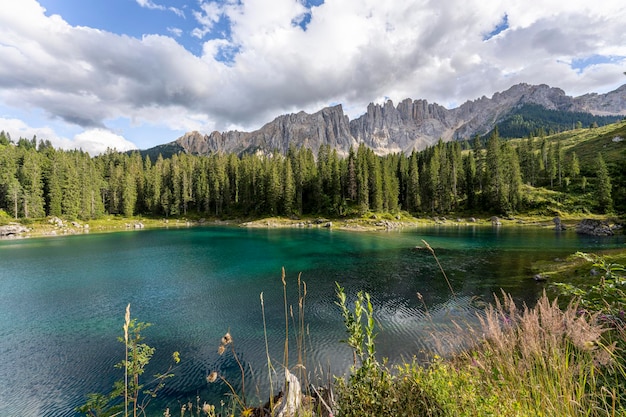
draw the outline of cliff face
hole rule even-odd
[[[441,139],[446,141],[470,138],[477,134],[482,135],[490,131],[494,126],[514,109],[525,104],[537,104],[547,109],[571,112],[584,112],[596,115],[626,115],[626,85],[606,94],[588,94],[574,98],[566,95],[563,90],[543,85],[518,84],[503,92],[495,93],[491,98],[483,97],[463,104],[457,108],[449,110],[435,103],[431,104],[424,100],[405,99],[396,106],[390,100],[383,104],[370,104],[363,115],[351,121],[344,113],[341,105],[325,108],[313,114],[302,112],[280,116],[254,132],[216,132],[206,135],[196,132],[190,132],[166,146],[194,154],[209,154],[215,152],[233,152],[238,154],[259,152],[270,153],[275,150],[285,153],[290,146],[311,148],[315,153],[323,143],[329,145],[343,155],[347,154],[351,146],[356,148],[362,143],[371,148],[379,155],[397,152],[409,153],[413,150],[421,150]]]

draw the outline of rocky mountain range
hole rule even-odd
[[[517,84],[505,91],[496,93],[490,98],[484,96],[451,109],[423,100],[406,99],[395,105],[390,100],[383,104],[370,104],[363,115],[350,121],[340,105],[327,107],[313,114],[303,112],[281,115],[254,132],[227,131],[204,134],[196,131],[187,133],[173,142],[144,151],[151,155],[181,152],[203,155],[219,152],[242,154],[260,152],[268,153],[276,150],[285,153],[291,144],[297,147],[309,147],[316,153],[321,144],[328,144],[342,155],[347,154],[351,146],[356,147],[363,143],[381,155],[396,152],[409,153],[413,150],[421,150],[441,139],[445,141],[469,139],[477,135],[486,135],[497,124],[522,106],[530,104],[540,106],[546,109],[567,112],[589,113],[596,116],[626,116],[626,85],[606,94],[591,93],[576,97],[567,96],[563,90],[543,85]]]

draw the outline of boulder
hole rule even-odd
[[[48,221],[49,223],[54,225],[59,228],[61,228],[65,227],[65,225],[63,221],[59,218],[55,216],[52,216]]]
[[[0,226],[0,237],[10,237],[17,236],[21,234],[29,231],[29,229],[19,224],[13,223],[4,226]]]
[[[583,219],[576,227],[576,233],[597,236],[612,236],[614,233],[611,227],[608,222],[594,219]]]

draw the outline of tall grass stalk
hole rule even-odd
[[[422,241],[425,246],[430,252],[434,258],[438,265],[440,270],[442,273],[444,277],[452,295],[452,296],[456,298],[456,295],[448,278],[447,275],[433,249],[428,243],[427,241],[423,240]]]
[[[286,287],[285,270],[282,266],[281,275],[281,279],[283,286],[284,309],[285,321],[285,334],[284,351],[284,355],[283,364],[286,370],[288,368],[289,356],[289,328],[288,311],[287,294]]]
[[[128,333],[130,324],[130,302],[126,308],[125,316],[125,320],[123,328],[124,332],[125,356],[125,360],[124,373],[125,371],[124,380],[124,390],[125,412],[125,417],[128,416],[128,354],[129,346],[128,341],[129,337]]]
[[[268,373],[269,385],[270,392],[269,397],[269,401],[270,409],[274,409],[274,400],[273,385],[272,376],[273,368],[272,363],[269,352],[269,345],[268,341],[266,321],[264,300],[263,295],[263,291],[260,294],[260,299],[262,312],[263,326],[264,337],[266,354]]]

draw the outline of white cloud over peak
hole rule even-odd
[[[342,103],[352,118],[362,113],[369,102],[391,98],[395,103],[405,98],[423,99],[449,106],[507,89],[515,83],[547,84],[564,89],[569,95],[609,91],[626,82],[626,33],[623,29],[626,7],[621,0],[599,2],[550,0],[529,6],[525,1],[431,0],[411,0],[400,3],[375,0],[326,0],[323,4],[309,8],[297,0],[274,0],[269,8],[266,0],[202,1],[187,9],[199,25],[193,34],[202,44],[200,57],[193,54],[176,41],[183,33],[173,24],[169,29],[172,36],[147,35],[140,39],[69,24],[61,16],[47,16],[36,0],[22,0],[13,7],[0,8],[0,100],[6,107],[41,109],[50,119],[78,125],[91,132],[106,131],[111,121],[126,117],[139,130],[143,125],[162,126],[172,130],[256,128],[280,114],[302,110],[315,111],[333,103]],[[164,7],[150,0],[136,0],[143,7],[157,9]],[[488,37],[506,16],[507,29],[492,37]],[[155,145],[175,138],[155,138]],[[611,60],[589,59],[610,56]]]

